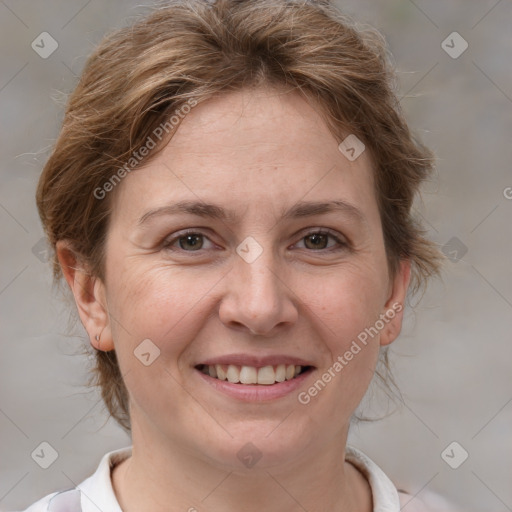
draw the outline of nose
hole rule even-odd
[[[286,283],[286,273],[275,260],[270,249],[266,249],[256,260],[249,263],[235,253],[235,265],[226,277],[226,292],[222,299],[219,310],[219,315],[222,322],[230,328],[249,331],[253,334],[263,336],[272,336],[282,329],[289,327],[297,321],[298,315],[296,296]]]

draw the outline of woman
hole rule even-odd
[[[351,419],[388,347],[400,332],[406,298],[439,271],[439,255],[411,216],[411,206],[420,185],[432,169],[431,153],[413,138],[399,110],[383,41],[376,32],[356,30],[353,23],[324,2],[284,1],[175,1],[105,39],[89,59],[68,104],[60,136],[42,174],[37,193],[37,207],[55,253],[54,273],[65,277],[97,358],[97,381],[110,414],[132,435],[132,446],[105,454],[96,472],[75,489],[50,494],[26,510],[164,511],[299,510],[379,511],[424,510],[417,499],[398,491],[383,471],[364,454],[346,444]]]

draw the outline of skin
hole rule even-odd
[[[344,156],[317,110],[298,93],[263,88],[227,94],[194,106],[164,150],[142,167],[126,176],[117,188],[106,246],[106,282],[87,274],[65,240],[57,245],[59,259],[91,342],[98,350],[116,350],[130,398],[133,456],[113,469],[113,487],[123,510],[184,511],[193,507],[211,512],[251,511],[372,511],[371,490],[365,478],[343,458],[351,416],[367,389],[378,359],[379,347],[391,343],[401,331],[402,313],[398,313],[308,405],[299,404],[296,393],[270,402],[244,403],[217,392],[199,378],[194,366],[207,358],[235,352],[294,355],[310,361],[316,368],[300,390],[306,390],[348,349],[357,335],[398,303],[403,304],[410,279],[410,262],[403,261],[395,278],[390,278],[373,181],[372,160],[367,150],[352,163]],[[237,219],[218,220],[187,214],[154,216],[141,226],[137,222],[147,211],[184,200],[212,202],[235,211]],[[301,201],[343,200],[359,209],[364,220],[358,220],[341,211],[294,219],[281,219],[281,212]],[[132,353],[148,337],[160,350],[160,356],[146,367]],[[250,235],[264,251],[250,264],[236,254],[236,247]],[[236,454],[249,441],[263,454],[255,466],[246,469]],[[308,235],[327,228],[348,245],[339,245],[334,238],[323,238],[316,247]],[[188,227],[203,234],[193,247],[186,238],[179,241],[175,235]],[[172,243],[172,250],[163,246],[164,239]]]

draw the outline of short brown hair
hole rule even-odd
[[[261,0],[169,1],[130,26],[116,31],[104,39],[87,61],[78,84],[69,98],[61,131],[41,176],[37,191],[38,210],[52,247],[60,240],[68,240],[94,275],[104,279],[104,244],[114,192],[99,198],[94,190],[107,190],[105,186],[138,148],[142,147],[153,132],[192,99],[199,103],[219,94],[259,85],[284,86],[299,91],[320,110],[333,135],[340,141],[350,132],[362,140],[371,153],[375,169],[376,193],[391,276],[402,258],[412,261],[412,293],[425,286],[429,277],[439,273],[440,255],[435,245],[424,237],[424,232],[412,215],[411,208],[420,185],[433,170],[432,154],[412,136],[402,115],[396,93],[396,81],[382,36],[373,29],[361,29],[326,1]],[[120,374],[115,352],[96,351],[96,379],[109,412],[125,430],[130,430],[128,394]],[[166,138],[145,160],[153,158],[176,129],[177,123]],[[54,278],[60,279],[61,268],[54,257]]]

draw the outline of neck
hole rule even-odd
[[[370,512],[372,508],[371,490],[365,477],[354,467],[344,460],[345,437],[339,445],[326,447],[323,451],[299,458],[292,463],[286,463],[269,468],[254,466],[249,470],[241,471],[200,458],[182,446],[169,444],[168,440],[162,444],[153,442],[154,436],[142,436],[136,426],[132,424],[133,451],[130,457],[114,468],[112,475],[113,488],[123,512],[133,512],[146,509],[155,512],[193,512],[206,509],[210,512],[237,512],[242,509],[247,512],[273,511],[302,512],[306,510],[330,510],[342,512]]]

